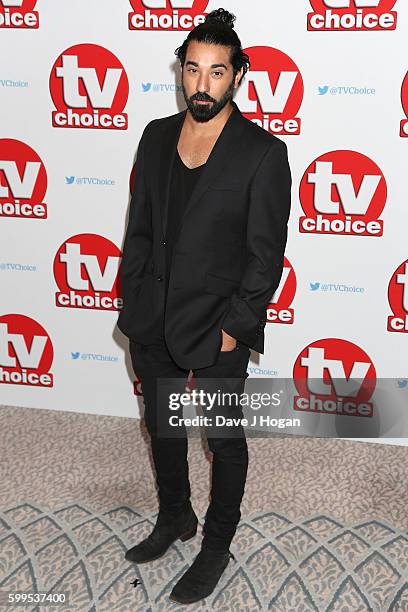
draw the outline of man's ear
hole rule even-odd
[[[243,72],[243,68],[241,68],[237,73],[235,77],[234,85],[234,89],[236,89],[238,87],[240,79],[241,79]]]

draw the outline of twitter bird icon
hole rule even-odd
[[[318,87],[319,95],[325,95],[328,91],[328,86],[319,87],[321,86]]]

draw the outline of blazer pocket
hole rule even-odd
[[[220,296],[227,297],[231,296],[234,291],[236,291],[240,285],[239,281],[218,276],[211,273],[207,271],[205,279],[205,289],[207,293],[215,294]]]

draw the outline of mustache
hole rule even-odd
[[[196,100],[198,101],[202,101],[215,102],[215,100],[211,97],[204,93],[197,93],[190,97],[191,102],[192,101]]]

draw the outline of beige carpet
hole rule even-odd
[[[0,590],[68,592],[73,610],[148,611],[183,609],[247,610],[350,612],[376,611],[408,612],[408,448],[338,440],[280,436],[268,438],[248,439],[250,462],[240,525],[231,547],[237,562],[231,561],[213,595],[201,603],[186,607],[171,603],[168,597],[171,588],[192,561],[201,544],[201,526],[196,537],[186,543],[176,542],[162,559],[139,567],[124,560],[124,551],[150,532],[158,509],[147,435],[140,420],[26,408],[0,407],[1,452],[0,475]],[[211,454],[201,439],[190,439],[189,459],[193,506],[202,524],[208,501]],[[60,607],[40,606],[4,608],[10,610],[69,610],[67,605]]]

